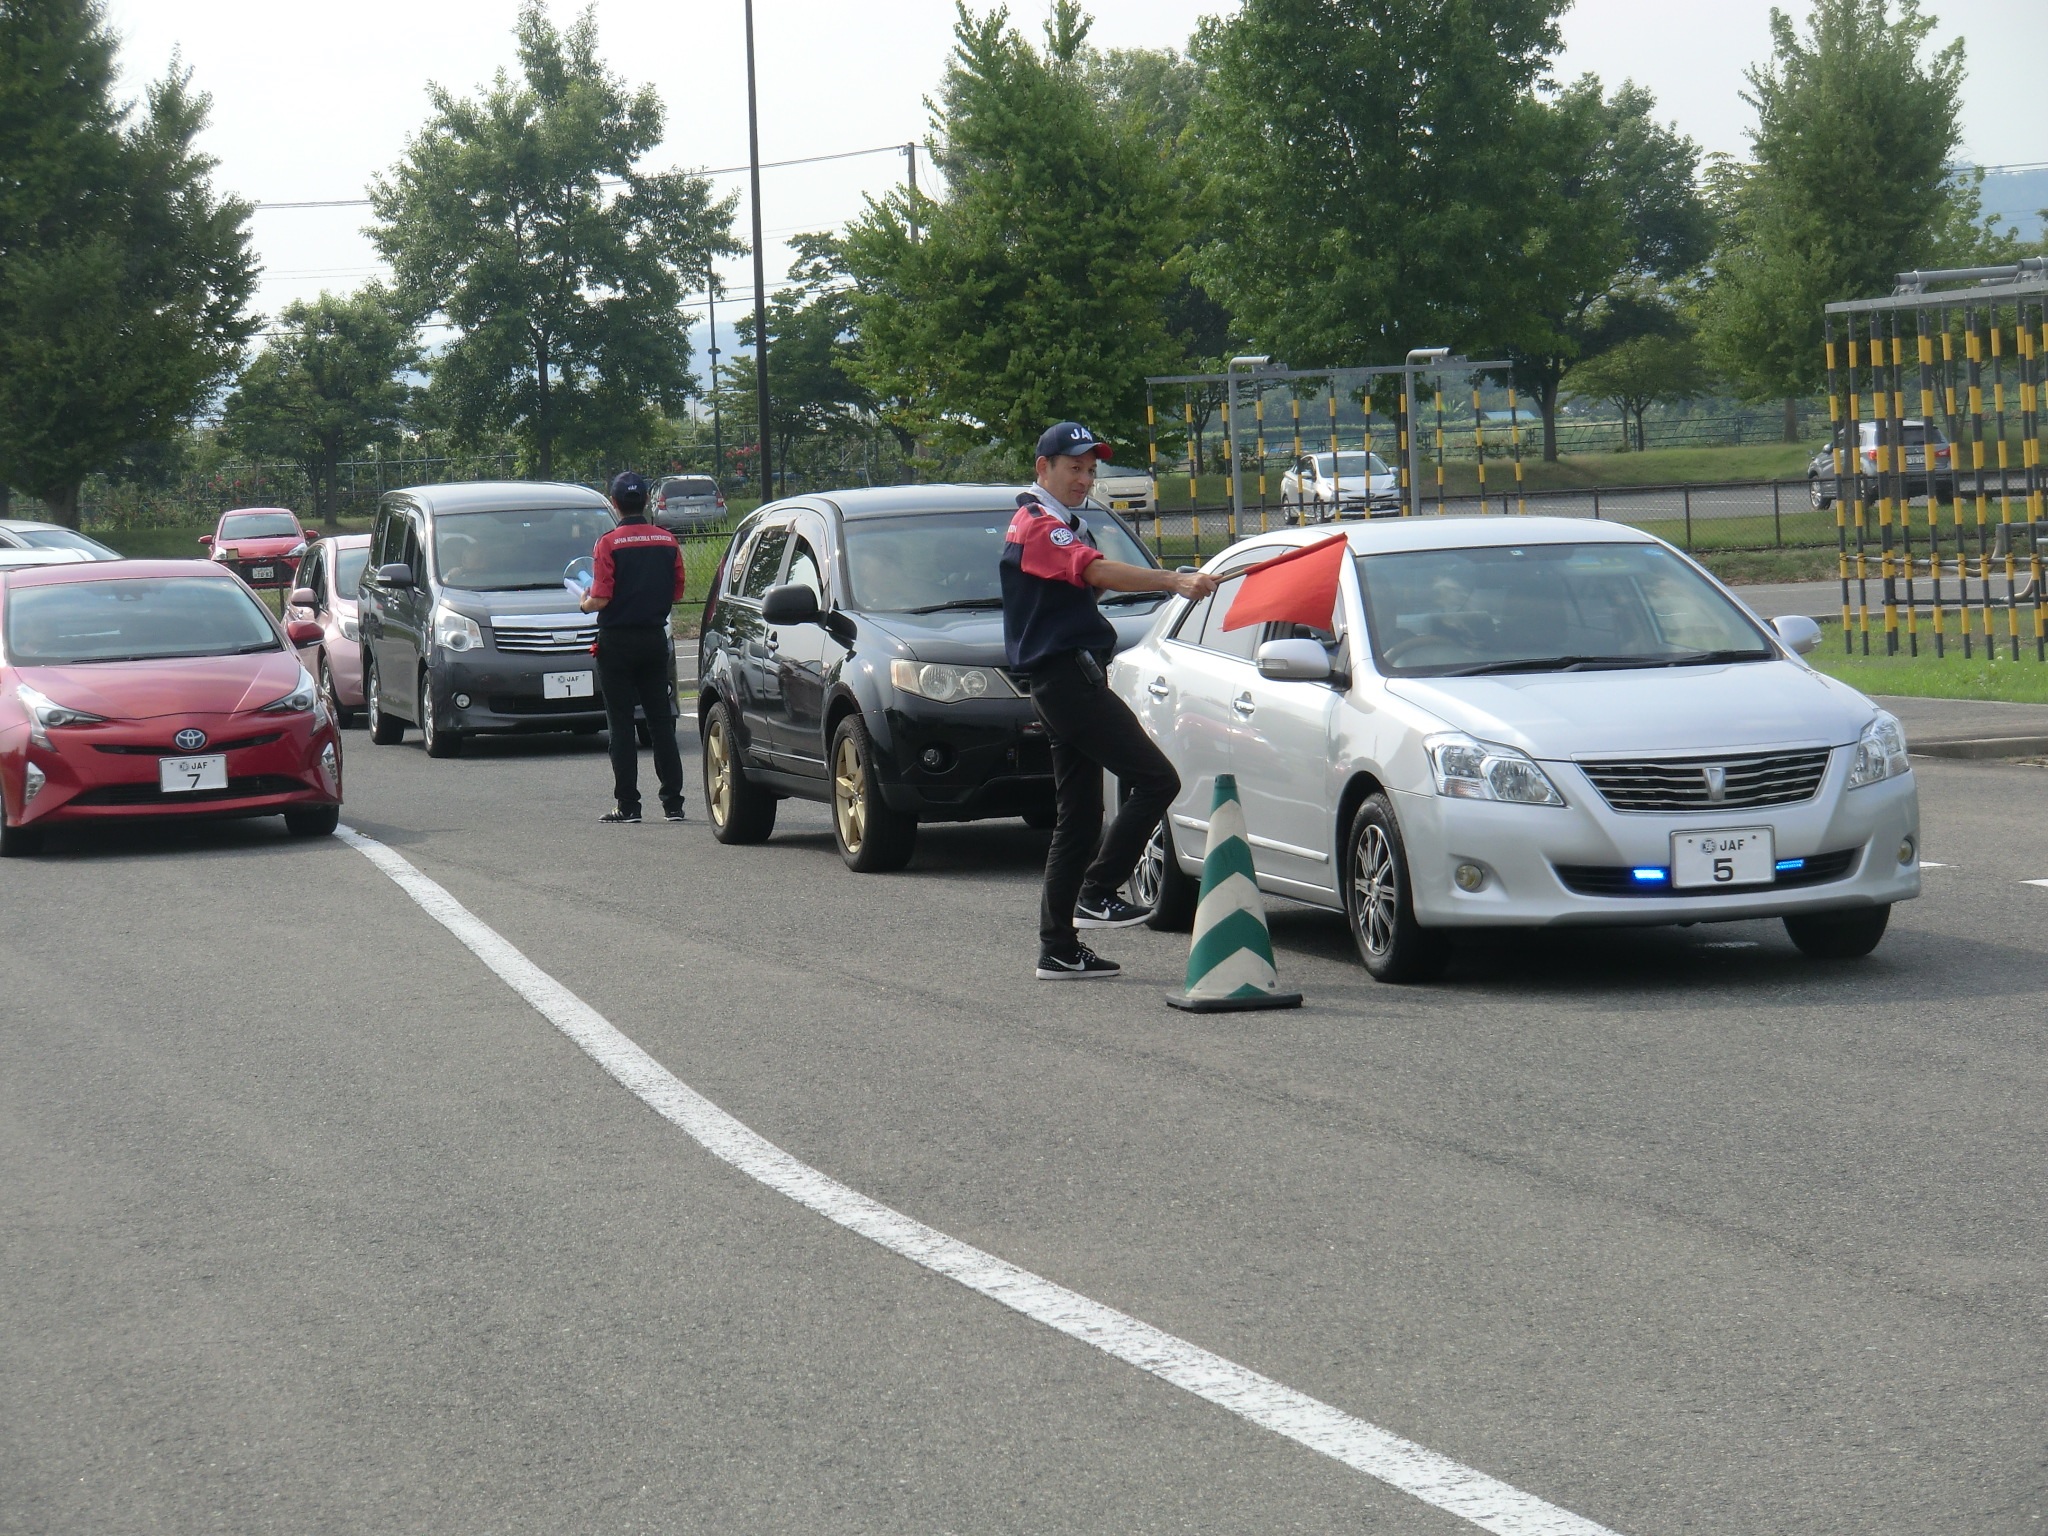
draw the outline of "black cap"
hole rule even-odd
[[[1042,434],[1038,442],[1036,452],[1039,457],[1054,458],[1068,456],[1092,455],[1105,462],[1113,456],[1109,445],[1098,440],[1087,427],[1079,423],[1070,421],[1057,424]]]
[[[614,476],[609,485],[609,497],[622,512],[640,512],[645,510],[648,494],[648,485],[642,476],[635,471],[625,470]]]

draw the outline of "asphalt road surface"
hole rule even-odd
[[[933,1227],[1627,1536],[2039,1532],[2048,1528],[2047,888],[2046,769],[1922,760],[1928,890],[1865,963],[1812,964],[1764,923],[1484,942],[1432,987],[1373,985],[1335,917],[1275,904],[1281,975],[1309,997],[1300,1013],[1190,1016],[1166,1009],[1185,941],[1141,930],[1104,936],[1124,981],[1067,987],[1029,979],[1041,836],[1013,822],[928,831],[908,873],[880,878],[844,872],[817,808],[789,805],[772,844],[722,849],[702,824],[599,827],[607,765],[593,741],[483,744],[454,763],[348,736],[349,823],[394,849],[693,1088],[808,1165]],[[916,1267],[733,1170],[628,1094],[354,848],[258,824],[55,839],[49,856],[1,866],[0,1197],[0,1531],[43,1532],[1472,1532],[1473,1526]]]

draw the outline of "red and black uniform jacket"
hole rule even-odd
[[[1000,567],[1007,659],[1012,666],[1028,671],[1065,654],[1084,650],[1105,661],[1113,652],[1118,638],[1114,627],[1099,610],[1097,589],[1087,583],[1085,572],[1094,561],[1103,558],[1090,531],[1078,517],[1057,512],[1034,495],[1019,496],[1019,507],[1008,530]]]
[[[597,615],[599,629],[638,626],[657,626],[667,619],[674,604],[685,594],[685,570],[679,543],[669,531],[637,519],[628,519],[601,536],[594,547],[592,595],[607,602]]]

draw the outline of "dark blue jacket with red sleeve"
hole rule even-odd
[[[594,577],[590,593],[607,603],[596,615],[599,628],[660,625],[685,593],[685,573],[680,546],[671,532],[638,519],[624,521],[600,537],[593,551]]]
[[[1065,654],[1083,650],[1105,660],[1116,647],[1117,631],[1097,607],[1098,591],[1086,581],[1086,569],[1102,556],[1088,527],[1077,517],[1064,516],[1028,492],[1019,496],[1019,506],[1008,531],[1000,565],[1007,659],[1011,665],[1027,671]]]

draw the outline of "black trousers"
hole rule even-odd
[[[1147,841],[1178,793],[1181,782],[1169,761],[1148,737],[1131,710],[1098,679],[1102,673],[1071,654],[1041,665],[1031,676],[1031,698],[1049,734],[1058,814],[1048,854],[1040,917],[1040,944],[1049,949],[1066,949],[1077,941],[1073,910],[1081,890],[1111,891],[1128,880]],[[1102,771],[1114,773],[1129,794],[1103,836]]]
[[[646,717],[663,807],[683,803],[683,771],[676,739],[667,652],[667,640],[660,625],[600,628],[597,650],[597,669],[607,715],[615,801],[618,808],[636,812],[641,806],[637,775],[638,757],[634,713],[636,703]]]

